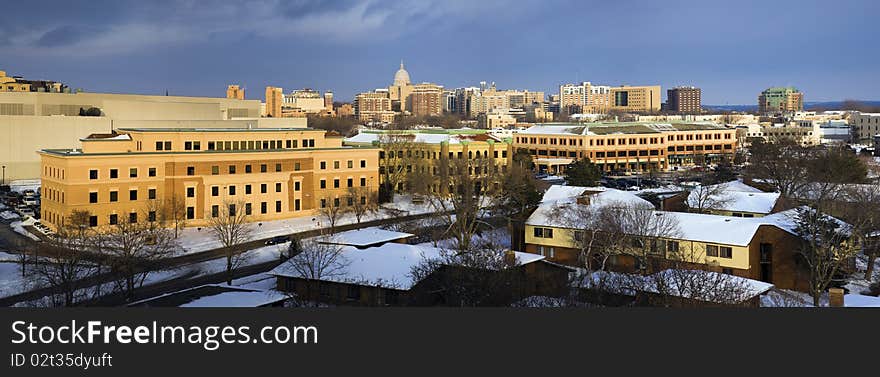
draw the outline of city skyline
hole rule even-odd
[[[402,58],[415,83],[432,82],[449,88],[479,85],[479,81],[496,82],[499,88],[526,89],[555,94],[560,84],[587,81],[603,85],[660,85],[663,90],[685,84],[702,88],[704,105],[754,104],[760,91],[775,86],[793,86],[805,93],[805,101],[879,100],[872,90],[880,81],[873,64],[879,53],[866,48],[871,42],[869,14],[876,14],[879,5],[863,0],[831,4],[785,1],[753,7],[735,4],[697,2],[676,6],[638,1],[615,4],[560,1],[543,2],[432,2],[300,2],[295,4],[261,1],[227,4],[169,2],[163,5],[100,1],[93,11],[59,1],[51,6],[37,2],[22,4],[19,13],[37,12],[62,21],[50,26],[14,20],[0,26],[0,64],[7,72],[29,78],[56,80],[94,92],[223,96],[227,84],[241,84],[247,91],[247,99],[261,99],[265,86],[332,90],[339,101],[351,101],[357,93],[388,86]]]

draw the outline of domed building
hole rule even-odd
[[[388,88],[390,98],[392,102],[392,109],[396,111],[403,111],[408,109],[407,103],[414,88],[411,82],[410,76],[404,67],[403,61],[401,61],[400,68],[395,72],[393,83]]]

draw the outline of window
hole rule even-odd
[[[184,144],[184,150],[192,150],[192,142],[190,141],[186,141]]]
[[[187,187],[186,190],[186,197],[192,198],[195,197],[195,188],[193,187]]]
[[[267,184],[262,184],[260,185],[261,193],[263,194],[267,193]]]
[[[352,186],[353,188],[353,180],[352,178],[348,178],[347,181],[347,187],[351,188]]]
[[[366,168],[366,160],[360,160],[360,167],[362,168]]]
[[[300,199],[295,199],[294,202],[294,210],[299,211],[300,209]]]
[[[89,171],[89,179],[94,180],[98,179],[98,170],[94,169],[93,169]]]
[[[219,187],[217,186],[212,186],[211,189],[211,195],[214,197],[219,196]]]
[[[340,180],[338,179],[334,179],[333,184],[334,188],[339,188],[340,186]]]
[[[275,171],[277,172],[281,172],[282,170],[282,164],[278,163],[276,163],[275,166]]]
[[[117,202],[118,200],[118,192],[116,191],[110,191],[109,194],[109,201],[112,202]]]
[[[98,193],[96,192],[90,192],[89,195],[89,203],[98,203]]]
[[[732,247],[722,246],[720,248],[720,257],[729,259],[732,258]]]
[[[294,191],[300,191],[301,187],[301,182],[297,181],[295,182],[294,183]]]
[[[299,162],[295,162],[297,163],[294,163],[294,171],[300,171],[301,169],[301,164]]]
[[[215,166],[217,165],[213,166],[212,167],[212,175],[219,175],[219,166]]]
[[[362,178],[364,177],[360,178],[360,186],[366,186],[366,178]]]
[[[267,171],[267,164],[261,164],[260,167],[260,172],[262,173],[266,173]]]
[[[261,202],[261,214],[266,214],[267,212],[267,203],[265,202]]]
[[[156,151],[162,151],[163,149],[163,142],[159,141],[158,141],[154,144],[156,144],[156,148],[155,146]]]
[[[131,224],[137,223],[137,217],[138,217],[136,212],[131,212],[129,215],[129,223],[133,223]]]
[[[553,238],[553,229],[549,228],[543,228],[535,227],[534,230],[534,237],[541,238]]]
[[[667,252],[672,253],[677,253],[679,250],[679,242],[677,241],[667,241]]]
[[[89,226],[92,227],[96,227],[98,224],[97,216],[89,216]]]
[[[706,245],[706,254],[707,256],[716,257],[718,256],[718,246],[714,245]]]
[[[320,164],[320,169],[322,170],[326,170],[326,161],[321,161]]]
[[[347,168],[352,169],[353,167],[353,160],[348,160],[347,163]]]
[[[320,201],[320,204],[321,208],[326,208],[327,205],[326,198],[322,198]]]
[[[169,151],[172,150],[172,142],[170,141],[165,141],[164,144],[164,149]]]
[[[236,211],[237,209],[235,204],[229,204],[228,207],[228,212],[229,216],[234,216],[236,215]]]
[[[118,169],[110,169],[110,177],[111,179],[115,179],[118,178]]]
[[[276,201],[275,204],[275,211],[277,212],[281,212],[282,204],[282,202],[280,201]]]
[[[194,141],[193,144],[193,150],[201,150],[200,141]]]
[[[251,215],[252,213],[252,204],[250,203],[246,203],[245,206],[245,215]]]
[[[155,198],[156,200],[156,189],[152,188],[150,189],[148,189],[148,199],[154,200]]]
[[[186,219],[187,219],[191,220],[194,219],[194,212],[195,208],[191,206],[190,206],[186,208]]]
[[[111,214],[110,216],[109,214],[109,219],[108,223],[111,225],[117,225],[118,223],[118,215],[116,214]]]
[[[326,181],[325,179],[321,179],[320,182],[320,187],[321,189],[325,189],[326,187]]]
[[[555,256],[555,248],[553,247],[538,246],[538,251],[540,255],[550,258],[554,258]]]
[[[228,168],[228,173],[231,174],[236,174],[236,166],[234,165],[229,165]]]
[[[195,175],[195,167],[193,166],[187,166],[187,173],[185,173],[189,176],[191,176]]]
[[[151,222],[155,222],[156,220],[156,211],[149,211],[148,214],[148,221]]]
[[[340,199],[338,198],[334,198],[333,202],[333,206],[335,207],[339,207],[340,205]]]
[[[282,190],[282,184],[280,183],[275,183],[275,192],[276,192],[280,193]]]
[[[252,186],[250,184],[246,184],[248,185],[245,185],[245,193],[246,195],[250,195],[252,192]]]
[[[250,164],[246,164],[248,165],[245,165],[245,173],[252,173],[252,166]]]
[[[211,216],[216,218],[217,217],[219,216],[219,206],[217,205],[212,205],[211,210]]]
[[[138,190],[136,189],[132,189],[134,190],[130,190],[130,200],[132,201],[136,201],[138,197]]]
[[[232,185],[230,185],[228,189],[228,191],[230,196],[235,195],[236,195],[236,186]]]
[[[156,168],[151,168],[153,167],[149,168],[148,169],[148,176],[151,177],[156,177]]]

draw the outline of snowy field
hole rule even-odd
[[[262,239],[321,228],[329,227],[328,220],[319,215],[308,217],[302,217],[249,224],[252,230],[250,240]],[[429,204],[413,204],[408,195],[396,195],[394,203],[384,204],[378,213],[372,213],[362,218],[361,222],[411,215],[433,212]],[[205,251],[222,247],[221,243],[217,241],[208,228],[189,227],[182,230],[178,241],[182,248],[179,255]],[[352,214],[346,214],[337,221],[337,225],[344,225],[356,223],[356,217]]]

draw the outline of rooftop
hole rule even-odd
[[[205,285],[196,287],[162,295],[133,303],[129,306],[156,307],[257,307],[271,304],[288,299],[285,294],[275,291],[264,291],[221,285]]]
[[[204,132],[299,132],[304,131],[327,132],[323,130],[305,127],[299,128],[254,128],[231,127],[227,128],[121,128],[117,131],[132,132],[179,132],[183,133]]]
[[[386,243],[398,240],[409,238],[415,236],[412,234],[387,230],[375,227],[357,229],[338,233],[332,236],[326,243],[359,247],[363,247]]]
[[[538,124],[520,132],[520,134],[551,134],[574,135],[600,135],[623,134],[648,134],[664,132],[685,131],[714,130],[727,130],[723,126],[707,123],[690,123],[668,122],[661,123],[653,122],[597,122],[593,123],[546,123]]]

